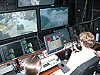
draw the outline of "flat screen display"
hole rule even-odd
[[[23,52],[22,47],[20,41],[15,41],[17,42],[14,42],[6,44],[0,46],[1,50],[2,50],[5,61],[8,61],[17,57],[19,57],[23,55]]]
[[[56,52],[60,50],[64,47],[64,44],[62,43],[61,36],[58,34],[52,33],[54,34],[51,34],[44,36],[44,40],[47,52],[49,53],[47,54],[52,54],[50,53]]]
[[[25,52],[25,54],[33,53],[38,50],[40,49],[40,47],[39,42],[37,37],[28,37],[30,38],[21,39],[21,43]]]
[[[79,26],[72,26],[74,27],[69,27],[69,31],[70,33],[71,39],[76,38],[78,38],[80,33],[80,31]]]
[[[61,28],[63,29],[59,29],[55,31],[57,34],[60,34],[61,38],[62,41],[65,42],[69,40],[70,40],[70,36],[69,32],[67,28]]]
[[[18,0],[18,7],[25,7],[30,6],[43,5],[50,5],[54,4],[54,1],[56,0]]]
[[[45,30],[48,29],[62,26],[67,25],[68,25],[68,7],[54,7],[50,8],[41,8],[40,11],[40,18],[41,26],[41,30]]]
[[[26,34],[34,32],[37,32],[37,23],[36,10],[26,10],[22,11],[10,12],[0,13],[0,40],[1,40],[14,37]]]

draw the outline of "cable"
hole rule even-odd
[[[92,15],[91,20],[92,20],[94,16],[93,12],[94,4],[94,0],[92,0]],[[89,31],[93,30],[91,29],[94,28],[93,26],[93,22],[91,22],[90,26],[90,30]]]
[[[82,18],[82,23],[86,14],[86,12],[88,0],[86,0],[84,10]]]
[[[96,18],[89,21],[82,22],[74,25],[75,26],[70,26],[72,27],[84,24],[88,24],[89,23],[94,22],[100,19],[100,16]]]

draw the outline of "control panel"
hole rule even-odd
[[[61,61],[58,57],[57,55],[52,55],[50,56],[49,56],[41,60],[42,65],[42,69],[41,72],[45,71],[59,64],[60,62],[61,64]]]
[[[74,45],[78,45],[77,41],[75,40],[70,42],[69,42],[65,44],[64,43],[64,47],[69,48],[73,46]]]
[[[74,45],[79,49],[78,47],[80,47],[80,45],[78,41],[76,40],[74,40],[70,42],[64,44],[64,48],[67,49],[68,49],[74,46]]]
[[[11,63],[13,64],[5,64],[0,66],[0,75],[2,75],[12,71],[15,70],[15,63]]]

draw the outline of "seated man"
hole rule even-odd
[[[80,40],[80,44],[82,48],[82,50],[78,52],[75,52],[73,51],[68,61],[67,66],[70,70],[71,71],[68,71],[66,75],[70,75],[75,69],[83,63],[89,60],[95,56],[96,56],[95,52],[96,51],[92,49],[92,48],[95,43],[95,39],[94,35],[90,32],[82,32],[79,36]]]

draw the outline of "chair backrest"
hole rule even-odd
[[[93,74],[97,67],[100,59],[100,58],[96,56],[86,62],[77,67],[70,75],[93,75]]]

